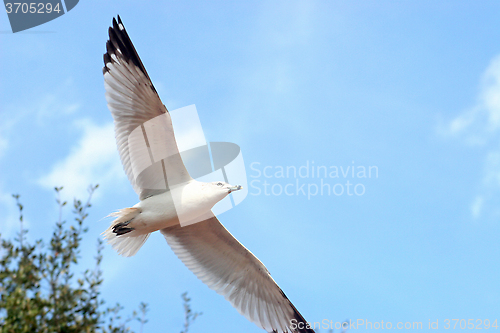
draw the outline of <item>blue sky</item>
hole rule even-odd
[[[255,181],[243,203],[220,216],[221,222],[266,265],[277,282],[308,321],[363,319],[373,322],[422,322],[426,331],[429,321],[439,320],[439,331],[443,331],[444,319],[499,319],[500,195],[500,3],[492,1],[421,1],[417,3],[386,1],[294,1],[233,3],[108,1],[81,1],[72,11],[55,20],[22,33],[11,34],[6,14],[0,16],[0,204],[2,236],[13,236],[18,229],[17,212],[11,193],[21,193],[30,240],[49,236],[57,216],[53,186],[65,186],[64,198],[84,198],[88,184],[100,183],[88,221],[90,229],[82,248],[82,268],[92,264],[96,240],[110,221],[100,219],[116,209],[133,206],[138,200],[123,172],[113,141],[112,119],[106,105],[101,68],[108,28],[114,15],[119,13],[165,105],[171,110],[195,103],[207,140],[235,142],[241,147],[249,182]],[[104,296],[109,303],[121,302],[130,312],[143,300],[151,305],[146,332],[179,332],[183,322],[180,294],[188,290],[194,310],[202,311],[191,332],[261,332],[220,297],[201,283],[174,255],[160,234],[154,234],[134,258],[121,258],[108,246],[104,252]],[[379,175],[365,178],[341,175],[337,178],[266,177],[258,171],[309,165],[332,167],[376,167]],[[264,195],[264,180],[277,190],[302,184],[361,184],[363,195],[301,195]],[[116,292],[116,285],[127,284],[126,292]]]

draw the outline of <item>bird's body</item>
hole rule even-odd
[[[213,184],[200,182],[192,179],[190,182],[178,186],[159,194],[146,197],[131,208],[136,214],[125,227],[132,229],[128,236],[132,237],[151,233],[166,228],[180,225],[179,215],[186,221],[192,221],[209,213],[215,204],[227,195],[230,191],[212,191]],[[111,231],[116,222],[109,227]]]
[[[294,332],[315,333],[307,325],[305,320],[272,278],[263,263],[231,235],[213,214],[211,210],[214,205],[233,191],[239,190],[242,186],[232,186],[222,181],[210,183],[199,182],[191,178],[184,165],[177,146],[169,113],[161,101],[119,17],[110,28],[103,70],[108,106],[114,119],[116,140],[121,160],[129,180],[140,199],[139,203],[111,214],[116,218],[103,234],[107,240],[120,255],[134,256],[152,232],[160,231],[174,252],[201,281],[223,296],[245,317],[269,332]]]
[[[174,226],[179,224],[179,220],[177,216],[172,197],[168,191],[160,194],[146,198],[132,207],[140,209],[140,214],[132,221],[131,226],[137,234],[151,233],[162,229]],[[135,220],[138,220],[136,225]]]

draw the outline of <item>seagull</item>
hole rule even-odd
[[[111,214],[115,219],[103,234],[108,243],[121,255],[127,257],[135,255],[153,231],[160,231],[178,258],[206,285],[224,297],[246,318],[268,332],[289,332],[314,333],[314,331],[276,283],[262,262],[237,240],[219,221],[211,211],[212,207],[230,193],[239,190],[241,186],[230,185],[223,181],[207,183],[196,181],[189,174],[179,153],[169,112],[162,102],[119,16],[109,29],[109,39],[106,44],[103,70],[107,103],[113,117],[117,147],[124,170],[140,201],[132,207],[121,209]]]

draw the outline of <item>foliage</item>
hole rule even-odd
[[[181,295],[183,302],[185,316],[184,329],[180,332],[183,333],[188,333],[189,328],[198,316],[202,314],[201,312],[194,312],[191,310],[190,303],[191,299],[187,296],[187,292],[186,292]]]
[[[57,200],[59,207],[59,219],[56,223],[50,241],[47,245],[40,239],[31,245],[26,239],[27,230],[23,229],[23,205],[19,202],[20,195],[14,195],[19,209],[21,230],[13,242],[1,238],[0,253],[0,333],[29,332],[114,332],[133,332],[127,324],[136,318],[142,326],[147,322],[145,315],[148,310],[146,304],[141,303],[139,311],[126,318],[121,317],[122,306],[118,305],[103,309],[105,303],[100,294],[100,287],[103,282],[103,273],[101,267],[103,243],[98,239],[95,261],[96,265],[93,269],[87,269],[77,278],[73,272],[80,258],[80,246],[83,234],[88,230],[83,224],[88,215],[87,210],[91,207],[90,200],[98,186],[90,186],[87,203],[75,199],[73,205],[74,223],[68,224],[62,218],[63,208],[68,202],[59,200],[62,187],[56,188]]]

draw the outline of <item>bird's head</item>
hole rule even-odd
[[[205,183],[204,189],[207,196],[211,197],[211,198],[217,202],[221,200],[229,194],[229,193],[242,189],[242,185],[238,185],[234,186],[222,181],[217,181],[215,182]]]

